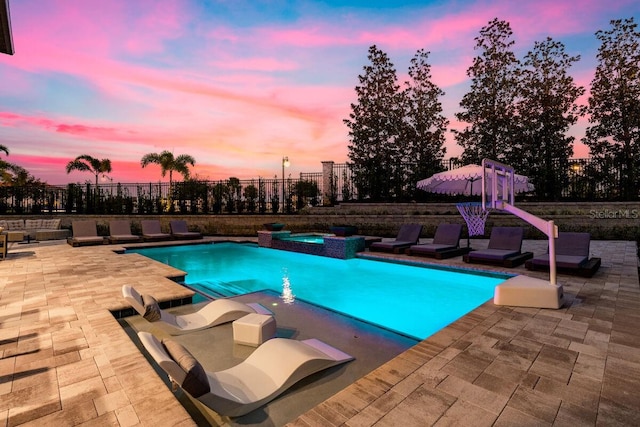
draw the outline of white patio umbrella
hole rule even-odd
[[[482,182],[483,170],[482,166],[472,164],[458,168],[434,174],[430,177],[422,180],[416,184],[417,188],[429,192],[442,194],[459,195],[482,195]],[[528,177],[522,175],[514,174],[514,193],[521,193],[535,190],[533,184],[529,183]]]
[[[469,196],[482,194],[482,186],[483,166],[471,164],[458,168],[438,173],[420,181],[416,184],[417,188],[428,192],[453,195],[465,195]],[[484,224],[488,211],[478,208],[479,204],[471,203],[461,203],[456,206],[468,225],[467,247],[470,248],[470,241],[469,236],[474,235],[480,235],[484,234]],[[514,193],[521,193],[535,190],[533,184],[528,182],[528,177],[522,175],[514,174]]]

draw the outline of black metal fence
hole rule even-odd
[[[89,184],[70,184],[64,187],[47,185],[23,187],[4,186],[0,188],[0,214],[50,214],[54,213],[81,214],[164,214],[169,213],[191,214],[294,213],[306,206],[314,206],[321,203],[321,193],[316,180],[296,180],[289,178],[284,180],[272,179],[205,181],[189,181],[169,183],[111,183],[95,185]]]
[[[164,214],[168,213],[193,214],[268,214],[295,213],[304,207],[358,200],[358,195],[353,172],[349,164],[334,164],[332,172],[327,177],[320,173],[302,173],[299,179],[264,179],[240,180],[233,178],[217,181],[192,180],[172,183],[142,183],[70,184],[66,186],[43,185],[18,187],[0,186],[0,214],[51,214],[58,213],[75,214]],[[566,178],[561,194],[561,201],[622,201],[625,172],[622,167],[598,162],[591,159],[570,159],[565,172]],[[416,183],[407,181],[401,190],[405,198],[395,197],[397,201],[415,200],[420,201],[459,201],[461,196],[430,195],[415,188]],[[457,159],[447,159],[442,164],[444,170],[461,166]],[[525,196],[534,200],[541,200],[535,193]]]

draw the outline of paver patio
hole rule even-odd
[[[500,307],[489,302],[377,369],[289,424],[296,426],[441,425],[640,425],[640,296],[636,242],[593,241],[592,254],[603,258],[601,270],[591,279],[559,275],[569,302],[560,310]],[[66,244],[54,245],[37,244],[11,248],[8,259],[0,262],[0,420],[6,425],[196,425],[110,312],[126,308],[119,289],[127,283],[164,301],[186,298],[191,293],[168,279],[183,273],[136,254],[117,255],[114,245],[73,248]],[[523,249],[543,253],[545,242],[524,241]],[[458,258],[440,263],[468,266]],[[503,271],[525,272],[523,267]],[[480,247],[487,241],[477,241],[473,245]],[[527,273],[544,278],[546,273]]]

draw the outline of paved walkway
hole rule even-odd
[[[568,297],[568,305],[559,310],[502,307],[486,304],[361,379],[290,424],[295,426],[444,425],[553,425],[640,424],[640,295],[635,242],[597,242],[592,242],[592,253],[604,259],[599,273],[591,280],[559,275]],[[188,297],[190,293],[167,278],[182,273],[135,254],[116,255],[114,245],[73,248],[65,244],[51,245],[42,244],[12,246],[7,260],[0,262],[0,421],[7,425],[112,425],[187,426],[196,425],[109,312],[126,308],[120,293],[121,284],[129,284],[164,301]],[[544,242],[525,242],[524,250],[544,251]],[[487,242],[473,241],[479,247]],[[464,263],[455,259],[447,264]]]

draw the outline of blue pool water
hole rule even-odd
[[[278,292],[286,304],[298,298],[419,339],[426,338],[493,297],[495,286],[505,280],[508,276],[472,274],[463,270],[444,270],[356,258],[343,260],[264,248],[250,244],[219,243],[130,250],[126,253],[138,253],[187,272],[185,284],[214,296],[230,296],[268,289]]]
[[[292,235],[284,237],[279,237],[278,240],[282,240],[300,242],[307,243],[320,244],[324,244],[324,235],[310,234],[308,235]]]

